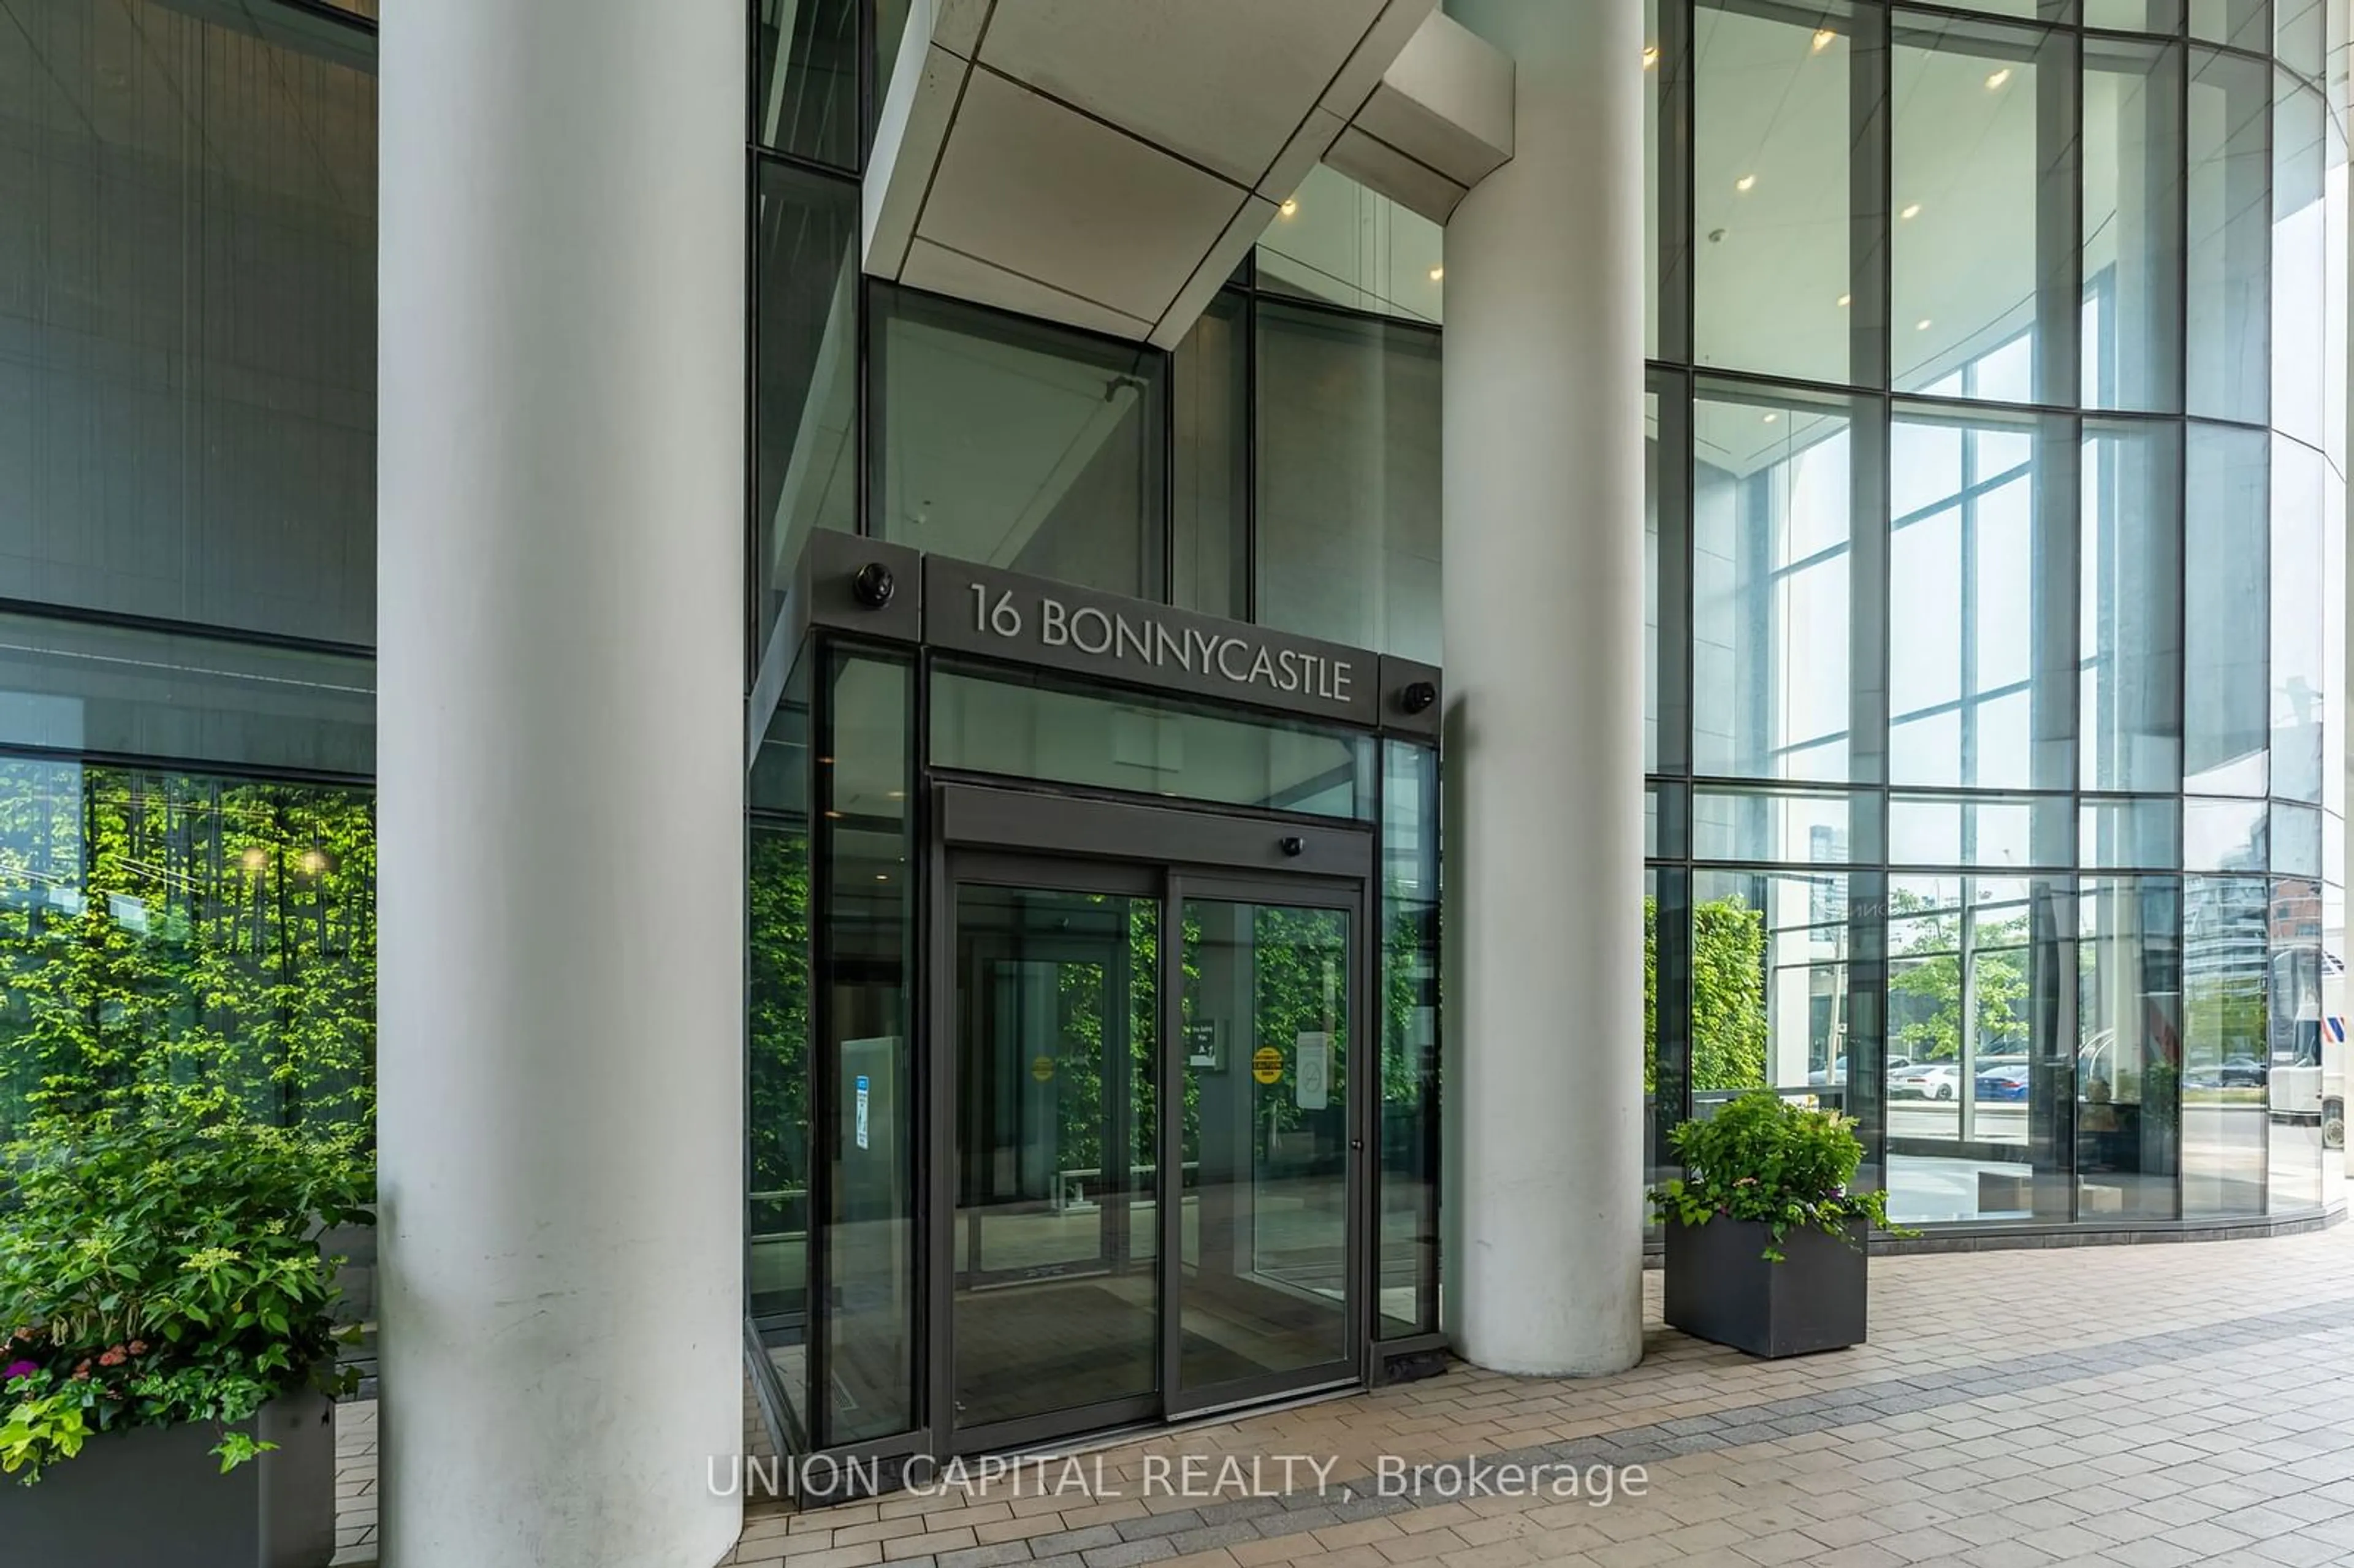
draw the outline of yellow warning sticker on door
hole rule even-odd
[[[1044,1083],[1050,1081],[1055,1075],[1055,1065],[1054,1057],[1046,1054],[1038,1054],[1031,1065],[1031,1075],[1037,1082]]]
[[[1278,1082],[1282,1073],[1282,1054],[1275,1046],[1263,1046],[1254,1053],[1252,1060],[1253,1075],[1257,1082],[1264,1085],[1272,1085]]]

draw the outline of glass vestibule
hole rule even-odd
[[[1201,1409],[1353,1375],[1358,1347],[1355,1194],[1372,1180],[1353,1086],[1363,1081],[1362,877],[1281,877],[1254,883],[1162,863],[954,849],[947,856],[941,914],[947,982],[936,996],[945,1079],[936,1091],[952,1126],[946,1345],[949,1444],[958,1449],[993,1447]],[[1052,814],[1054,801],[1009,802]]]
[[[1437,758],[1430,736],[1385,724],[1356,727],[840,633],[811,628],[754,758],[750,830],[748,1334],[770,1423],[796,1451],[884,1459],[1002,1449],[1356,1380],[1437,1346]]]

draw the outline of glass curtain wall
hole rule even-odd
[[[0,25],[0,1142],[79,1133],[95,1115],[144,1114],[184,1125],[234,1120],[286,1129],[363,1178],[373,1163],[376,901],[374,754],[376,80],[373,4],[189,5],[149,0],[12,0]],[[370,1316],[373,1240],[352,1237],[345,1309]]]
[[[919,1407],[907,1012],[912,981],[913,671],[877,653],[811,655],[783,634],[789,577],[813,530],[833,529],[1433,662],[1439,658],[1441,228],[1330,170],[1313,171],[1181,344],[1170,353],[862,278],[857,264],[859,180],[908,16],[896,0],[751,0],[748,155],[752,246],[746,684],[770,705],[748,763],[748,1312],[789,1437],[810,1448],[889,1442],[928,1417]],[[1047,682],[982,681],[943,668],[929,687],[933,760],[1088,785],[1380,819],[1382,996],[1377,1336],[1394,1340],[1437,1330],[1437,768],[1427,747],[1331,737],[1172,711],[1160,716],[1160,751],[1134,746],[1132,716],[1067,731],[1101,741],[1096,752],[1037,749],[1039,724],[1118,706]],[[1660,668],[1679,692],[1681,647],[1661,644]],[[865,1141],[854,1109],[865,1081]]]
[[[1887,4],[1884,0],[1646,0],[1649,255],[1647,761],[1652,797],[1644,1045],[1654,1133],[1751,1086],[1838,1106],[1857,1116],[1894,1217],[1913,1224],[2111,1224],[2309,1213],[2337,1196],[2342,1173],[2342,746],[2329,698],[2343,668],[2345,82],[2328,80],[2309,26],[2207,26],[2212,6]]]

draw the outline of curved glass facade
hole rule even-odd
[[[2326,80],[2323,6],[2020,2],[1967,6],[1651,0],[1643,69],[1650,79],[1649,518],[1654,606],[1647,766],[1654,796],[1647,1054],[1655,1131],[1756,1085],[1840,1104],[1860,1118],[1893,1218],[1918,1226],[2120,1224],[2298,1214],[2337,1202],[2343,1168],[2343,739],[2331,718],[2343,651],[2345,209],[2344,79]]]

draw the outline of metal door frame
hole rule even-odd
[[[935,782],[927,792],[933,831],[925,850],[925,982],[918,1150],[929,1165],[917,1187],[924,1309],[918,1355],[932,1454],[995,1452],[1207,1413],[1288,1393],[1367,1381],[1378,1302],[1368,1279],[1379,1146],[1375,1138],[1379,942],[1371,922],[1378,846],[1375,824],[1349,820],[1308,823],[961,782]],[[956,889],[959,880],[1157,897],[1161,906],[1157,1107],[1165,1110],[1182,1092],[1182,902],[1188,895],[1348,910],[1351,914],[1350,983],[1358,997],[1347,1030],[1344,1348],[1339,1361],[1214,1388],[1200,1404],[1185,1403],[1174,1379],[1182,1327],[1173,1276],[1182,1268],[1182,1202],[1162,1202],[1160,1192],[1182,1178],[1171,1150],[1182,1147],[1182,1119],[1162,1115],[1156,1176],[1158,1386],[1150,1393],[960,1429],[954,1420],[955,1138],[958,1126]]]

